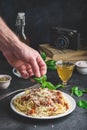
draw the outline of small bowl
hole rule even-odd
[[[0,89],[5,89],[9,87],[12,77],[10,75],[2,74],[0,76]]]
[[[87,61],[78,61],[75,63],[77,71],[81,74],[85,74],[83,75],[87,74]]]

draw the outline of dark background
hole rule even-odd
[[[0,0],[0,12],[3,18],[6,22],[9,27],[14,31],[15,31],[15,25],[16,17],[18,12],[25,12],[26,16],[26,31],[29,36],[30,36],[31,44],[32,47],[36,48],[38,43],[39,44],[46,43],[50,41],[49,32],[49,28],[53,26],[63,27],[71,29],[76,29],[81,35],[81,37],[83,40],[82,44],[87,44],[87,1],[85,0]]]

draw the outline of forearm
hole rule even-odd
[[[3,52],[7,50],[8,49],[12,49],[14,47],[15,50],[16,46],[19,46],[16,44],[20,43],[18,38],[9,28],[2,19],[0,16],[0,50]],[[14,44],[13,45],[13,43],[14,43]]]

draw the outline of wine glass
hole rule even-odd
[[[57,61],[56,64],[57,68],[57,72],[59,76],[62,81],[62,84],[65,86],[69,85],[67,83],[70,78],[71,78],[74,68],[74,66],[75,66],[73,62],[68,61],[64,61],[60,60],[61,61]]]

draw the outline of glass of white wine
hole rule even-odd
[[[73,62],[68,61],[64,61],[60,60],[61,61],[57,61],[56,64],[57,68],[57,72],[59,76],[62,81],[62,84],[65,86],[69,85],[67,83],[70,78],[71,78],[74,68],[74,66],[75,66]]]

